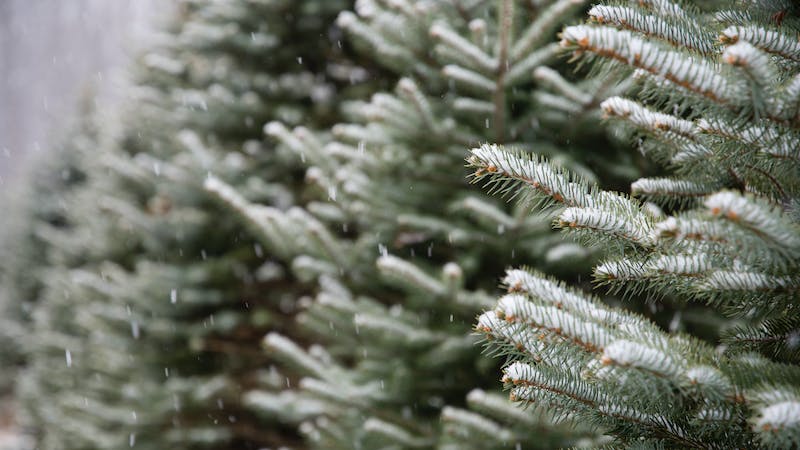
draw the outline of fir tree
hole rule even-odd
[[[304,310],[296,322],[316,344],[307,347],[277,333],[267,334],[263,345],[302,377],[284,391],[255,389],[247,395],[249,403],[267,417],[302,418],[300,429],[312,448],[495,448],[519,445],[553,447],[596,435],[554,423],[543,410],[539,417],[520,414],[493,392],[493,361],[479,357],[469,330],[472,318],[491,301],[486,291],[496,284],[498,266],[509,257],[542,259],[541,269],[567,272],[592,261],[593,250],[567,242],[548,230],[549,216],[525,217],[524,208],[509,208],[465,184],[465,173],[453,169],[463,157],[463,147],[494,139],[552,149],[551,157],[595,180],[593,172],[575,160],[588,152],[588,145],[608,145],[597,123],[600,101],[627,88],[623,85],[611,89],[603,76],[575,82],[546,65],[559,65],[555,31],[580,11],[582,2],[560,0],[546,5],[506,0],[494,2],[358,1],[354,12],[343,12],[338,19],[353,45],[400,78],[393,89],[344,106],[350,120],[326,130],[305,126],[292,129],[279,121],[266,124],[265,132],[307,165],[306,178],[317,196],[303,208],[285,210],[248,201],[222,180],[209,178],[205,187],[238,214],[273,258],[290,261],[295,276],[319,284],[314,296],[301,300]],[[616,158],[612,152],[597,160],[597,172],[611,182],[635,173],[630,159]],[[568,123],[581,123],[582,129],[562,134]]]
[[[706,341],[685,333],[667,332],[642,316],[607,306],[596,298],[528,268],[509,270],[503,280],[509,292],[478,320],[477,329],[486,335],[494,352],[510,356],[502,376],[514,400],[547,404],[567,415],[585,418],[627,445],[674,448],[796,448],[800,443],[800,371],[798,367],[800,227],[797,210],[800,188],[800,117],[797,113],[799,29],[792,4],[777,2],[741,2],[708,14],[688,5],[663,1],[598,4],[589,11],[589,24],[566,27],[561,34],[561,46],[582,60],[638,82],[638,99],[611,97],[602,103],[603,112],[620,131],[633,136],[641,152],[666,166],[673,176],[640,179],[631,185],[631,196],[601,189],[579,175],[555,166],[543,158],[491,144],[475,148],[468,159],[477,180],[487,180],[492,189],[504,194],[527,193],[534,203],[555,207],[555,226],[606,249],[606,256],[594,269],[595,282],[634,299],[663,300],[674,306],[698,301],[721,313],[721,319],[705,316]],[[681,328],[680,309],[671,328]]]
[[[25,424],[41,448],[257,448],[290,444],[298,440],[291,426],[265,422],[251,414],[241,400],[242,391],[272,383],[268,358],[258,351],[258,342],[268,329],[292,333],[284,326],[304,288],[282,266],[266,260],[261,247],[244,236],[238,222],[222,211],[202,187],[209,172],[238,188],[247,199],[287,208],[302,200],[297,163],[261,140],[261,124],[271,120],[325,124],[335,118],[340,96],[357,90],[365,72],[337,56],[332,24],[335,13],[346,7],[348,2],[268,0],[241,2],[181,2],[178,20],[155,39],[156,46],[138,59],[123,109],[106,115],[99,134],[78,158],[79,169],[87,178],[82,186],[65,194],[63,224],[33,223],[37,233],[46,241],[51,265],[32,269],[43,284],[37,296],[32,330],[15,341],[25,345],[27,364],[17,389],[26,406]]]
[[[34,254],[47,254],[40,284],[22,285],[19,268],[3,269],[14,296],[36,297],[31,334],[5,333],[25,348],[28,365],[18,390],[26,402],[30,428],[42,448],[240,448],[291,445],[319,448],[495,448],[601,444],[614,435],[620,444],[671,447],[789,447],[798,445],[797,294],[800,245],[797,209],[797,27],[790,8],[761,2],[711,13],[662,0],[598,5],[588,10],[592,23],[564,28],[559,45],[554,34],[582,11],[582,1],[358,0],[352,12],[347,2],[271,0],[216,2],[195,0],[182,3],[179,19],[139,61],[129,105],[101,125],[77,164],[87,180],[67,193],[63,215],[35,214]],[[522,260],[537,267],[509,270],[503,280],[510,292],[477,322],[494,352],[511,356],[503,374],[513,398],[535,408],[522,412],[494,392],[498,361],[479,355],[468,329],[477,313],[496,304],[489,295],[503,265]],[[547,271],[576,282],[600,255],[594,279],[632,301],[659,300],[657,320],[613,307],[543,274]],[[549,206],[529,217],[526,202],[511,207],[468,185],[458,167],[465,147],[476,147],[468,162],[502,194],[531,193],[530,202]],[[644,159],[614,151],[618,139],[634,139],[642,153],[676,174],[639,179],[631,186],[632,197],[610,191],[637,176]],[[574,72],[559,59],[565,50],[594,68]],[[581,239],[576,245],[549,231],[550,220]],[[601,112],[610,118],[610,137],[598,123]],[[342,55],[354,48],[358,66]]]
[[[48,229],[67,226],[65,206],[65,195],[83,184],[85,177],[79,162],[82,156],[93,147],[97,134],[91,95],[86,95],[81,104],[75,122],[65,127],[67,131],[60,138],[62,144],[46,153],[33,155],[30,161],[25,162],[19,180],[3,193],[2,204],[7,213],[7,220],[0,232],[0,247],[3,251],[0,267],[0,348],[2,364],[0,371],[0,390],[3,394],[12,392],[15,379],[25,360],[26,330],[30,327],[31,313],[36,307],[35,301],[39,296],[43,286],[41,279],[30,275],[32,268],[57,262],[49,260]]]

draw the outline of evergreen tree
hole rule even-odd
[[[21,257],[3,263],[4,307],[19,319],[1,335],[24,351],[3,360],[28,361],[17,390],[26,404],[26,422],[42,448],[254,448],[288,446],[319,448],[482,448],[581,446],[608,442],[649,447],[791,447],[800,445],[797,299],[800,232],[798,221],[798,25],[792,5],[767,1],[739,2],[714,12],[664,0],[613,3],[589,8],[590,24],[559,29],[586,11],[582,0],[376,0],[340,1],[253,0],[238,2],[193,0],[180,3],[178,18],[137,63],[125,108],[85,128],[66,164],[78,175],[37,189],[42,192],[65,191],[62,205],[37,204],[23,217]],[[523,412],[494,392],[499,361],[480,355],[469,327],[480,311],[495,306],[477,320],[494,353],[508,356],[503,377],[514,399],[534,407]],[[469,146],[475,176],[503,194],[530,193],[529,201],[510,206],[467,184],[458,166]],[[607,304],[582,292],[580,283],[592,266],[595,280],[611,289]],[[490,294],[504,265],[521,261],[535,267],[509,270],[503,281],[510,292],[495,303]],[[633,197],[613,192],[651,169],[646,156],[675,174],[639,179],[630,186]],[[549,231],[550,222],[580,237],[576,245]],[[565,51],[588,65],[574,71],[560,59]],[[617,151],[624,140],[634,140],[642,155]],[[25,268],[38,259],[48,264],[26,279]],[[580,286],[568,287],[545,273],[555,274]],[[610,305],[629,297],[628,312]],[[601,112],[611,119],[607,129],[599,124]],[[529,203],[546,206],[528,216]]]
[[[467,185],[464,172],[452,169],[463,159],[463,147],[493,140],[551,149],[550,157],[594,180],[595,173],[575,160],[588,155],[590,146],[610,146],[598,124],[600,101],[626,89],[628,85],[609,86],[605,76],[572,82],[560,74],[555,31],[581,11],[582,3],[574,0],[538,3],[503,0],[494,2],[410,1],[358,1],[354,12],[343,12],[337,19],[357,48],[400,78],[394,89],[344,106],[349,120],[326,130],[303,125],[292,130],[281,122],[268,122],[264,131],[307,165],[306,178],[317,196],[302,209],[283,210],[246,200],[224,181],[209,177],[205,187],[240,216],[272,257],[290,262],[296,277],[319,284],[312,296],[300,301],[304,308],[296,323],[308,334],[298,342],[272,331],[263,344],[303,378],[286,380],[288,390],[254,389],[246,396],[251,406],[265,416],[304,421],[299,429],[313,448],[444,448],[553,447],[596,436],[590,431],[553,423],[544,410],[539,417],[522,415],[493,392],[495,363],[479,356],[469,331],[473,317],[491,301],[486,291],[496,285],[499,266],[510,257],[541,260],[541,269],[570,273],[592,264],[593,250],[567,242],[549,231],[549,216],[525,217],[525,208],[509,208]],[[607,183],[619,183],[637,174],[631,159],[608,152],[592,161]],[[306,351],[303,341],[315,342]]]
[[[638,100],[612,96],[601,106],[619,132],[631,134],[642,153],[663,164],[674,176],[639,179],[631,185],[631,196],[601,189],[578,174],[553,165],[544,158],[490,144],[475,148],[468,159],[477,180],[486,180],[496,192],[515,195],[525,192],[536,204],[555,207],[555,226],[604,248],[606,255],[594,269],[595,282],[635,299],[660,300],[679,308],[672,321],[671,331],[683,328],[680,305],[699,301],[720,314],[703,316],[704,340],[683,332],[668,332],[642,316],[619,309],[531,269],[510,269],[503,280],[509,292],[479,318],[477,329],[488,336],[491,350],[509,357],[502,376],[515,401],[550,405],[564,415],[580,417],[616,437],[618,443],[649,448],[796,448],[800,443],[800,370],[798,366],[800,229],[797,207],[800,196],[800,118],[797,107],[800,82],[797,7],[787,2],[737,2],[710,13],[667,0],[596,5],[589,11],[590,23],[563,29],[561,46],[584,60],[638,82]]]
[[[137,61],[124,107],[97,125],[102,130],[78,158],[78,166],[87,178],[82,186],[65,194],[63,224],[38,220],[32,226],[46,242],[49,267],[30,268],[41,281],[32,318],[32,329],[16,341],[25,345],[27,364],[17,390],[26,405],[25,423],[40,448],[257,448],[290,444],[298,439],[292,427],[256,419],[242,403],[241,392],[271,383],[268,358],[258,351],[258,342],[268,329],[292,334],[286,325],[304,288],[282,266],[267,260],[261,247],[244,235],[237,221],[222,211],[202,187],[209,172],[235,186],[248,199],[286,209],[302,200],[302,175],[295,161],[262,140],[261,124],[271,120],[322,125],[333,121],[342,95],[355,95],[367,72],[340,58],[332,24],[336,13],[348,5],[343,1],[256,0],[244,2],[214,2],[198,0],[180,3],[177,21],[154,39],[157,45]]]
[[[91,103],[91,95],[85,95],[78,112],[78,120],[68,126],[60,140],[61,144],[49,152],[34,155],[22,165],[22,175],[3,194],[1,202],[7,218],[0,232],[0,247],[3,251],[0,271],[0,359],[3,363],[0,369],[0,392],[4,394],[12,392],[15,378],[25,359],[26,329],[30,327],[30,315],[43,286],[40,278],[30,276],[31,269],[48,263],[48,245],[46,235],[49,228],[66,226],[65,194],[81,185],[86,178],[79,165],[80,156],[92,148],[97,132],[94,122],[94,112]]]

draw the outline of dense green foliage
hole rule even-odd
[[[265,201],[285,209],[300,201],[302,174],[295,162],[262,141],[262,123],[271,120],[325,124],[333,120],[342,97],[358,92],[360,83],[329,37],[335,16],[348,2],[249,1],[227,2],[181,2],[175,22],[154,39],[158,45],[137,59],[121,110],[105,111],[86,127],[100,131],[92,134],[80,129],[69,158],[85,176],[79,187],[59,191],[59,221],[39,214],[29,226],[46,248],[35,245],[40,264],[7,271],[35,286],[15,289],[20,298],[5,299],[3,304],[30,303],[30,330],[15,337],[28,363],[19,377],[18,393],[25,406],[24,423],[42,448],[143,448],[256,447],[283,445],[298,440],[291,426],[275,424],[267,427],[242,404],[242,391],[269,383],[269,359],[258,350],[258,340],[269,330],[282,330],[303,288],[279,266],[268,265],[260,247],[246,236],[238,221],[223,212],[202,187],[209,171],[239,188],[251,201]],[[39,175],[44,180],[60,176],[61,167]],[[338,73],[326,73],[326,65],[339,62]]]
[[[704,324],[721,335],[707,343],[685,333],[666,333],[644,318],[613,308],[530,270],[509,270],[504,281],[510,292],[479,320],[478,328],[492,338],[494,350],[512,356],[503,376],[517,401],[543,401],[596,423],[625,443],[658,447],[721,448],[793,448],[800,444],[800,369],[798,359],[800,232],[796,207],[800,198],[800,120],[796,106],[800,78],[798,24],[788,4],[763,4],[747,10],[721,10],[711,14],[665,2],[645,2],[641,5],[595,5],[589,12],[592,23],[564,28],[561,45],[578,56],[608,62],[623,77],[635,77],[641,85],[638,96],[648,103],[612,96],[601,104],[606,116],[620,122],[635,135],[642,153],[664,164],[674,176],[638,179],[630,188],[636,198],[603,190],[574,174],[554,167],[543,159],[489,145],[473,150],[469,163],[498,190],[508,194],[523,189],[545,205],[557,204],[556,226],[607,249],[607,255],[594,269],[595,282],[628,295],[677,302],[701,302],[722,313],[725,319]],[[675,315],[673,329],[680,326],[681,316]]]
[[[131,69],[128,97],[118,109],[85,115],[57,159],[41,168],[4,240],[11,250],[1,263],[3,388],[19,369],[16,394],[25,406],[20,420],[41,449],[164,448],[474,449],[617,445],[663,448],[782,448],[800,445],[799,320],[795,308],[800,282],[800,153],[800,31],[793,6],[777,1],[734,2],[717,11],[665,0],[624,1],[592,6],[582,0],[258,0],[236,1],[184,0],[172,21]],[[609,289],[603,300],[585,293],[590,278]],[[499,279],[509,294],[494,300]],[[510,402],[497,379],[501,367]]]
[[[563,245],[559,236],[548,231],[549,216],[525,218],[524,208],[509,208],[466,184],[466,172],[458,169],[465,147],[491,139],[552,148],[552,157],[594,178],[592,171],[574,161],[590,140],[606,142],[598,122],[600,101],[617,91],[599,88],[603,77],[573,84],[543,64],[557,64],[557,45],[552,44],[557,29],[580,9],[580,2],[564,1],[538,7],[522,2],[393,2],[359,1],[354,12],[342,12],[336,22],[346,30],[357,49],[400,79],[393,89],[344,105],[347,121],[322,131],[303,126],[291,130],[281,122],[268,123],[264,131],[308,166],[306,178],[318,195],[304,210],[284,211],[242,200],[235,190],[213,178],[205,186],[241,216],[272,255],[292,262],[294,274],[319,284],[314,296],[308,299],[296,325],[318,344],[306,350],[275,332],[268,335],[263,343],[290,367],[302,374],[295,397],[255,390],[247,398],[267,415],[285,416],[277,405],[292,404],[288,416],[304,413],[301,430],[313,448],[394,447],[491,448],[519,445],[553,447],[593,434],[579,431],[572,438],[546,418],[522,420],[504,401],[481,389],[494,390],[493,361],[480,356],[470,330],[475,314],[487,306],[505,258],[542,258],[541,268],[561,271],[589,265],[594,252],[574,244]],[[581,120],[585,128],[571,135],[553,132],[570,120]],[[612,171],[613,153],[608,152],[604,175],[610,177],[635,173],[634,169]],[[574,97],[542,89],[554,85],[567,89]]]

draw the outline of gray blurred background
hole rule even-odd
[[[174,1],[160,0],[0,0],[0,189],[6,187],[22,169],[24,161],[37,152],[47,151],[53,141],[69,124],[69,120],[81,95],[95,91],[102,97],[113,96],[115,74],[125,67],[130,57],[143,43],[149,31],[169,17]]]

